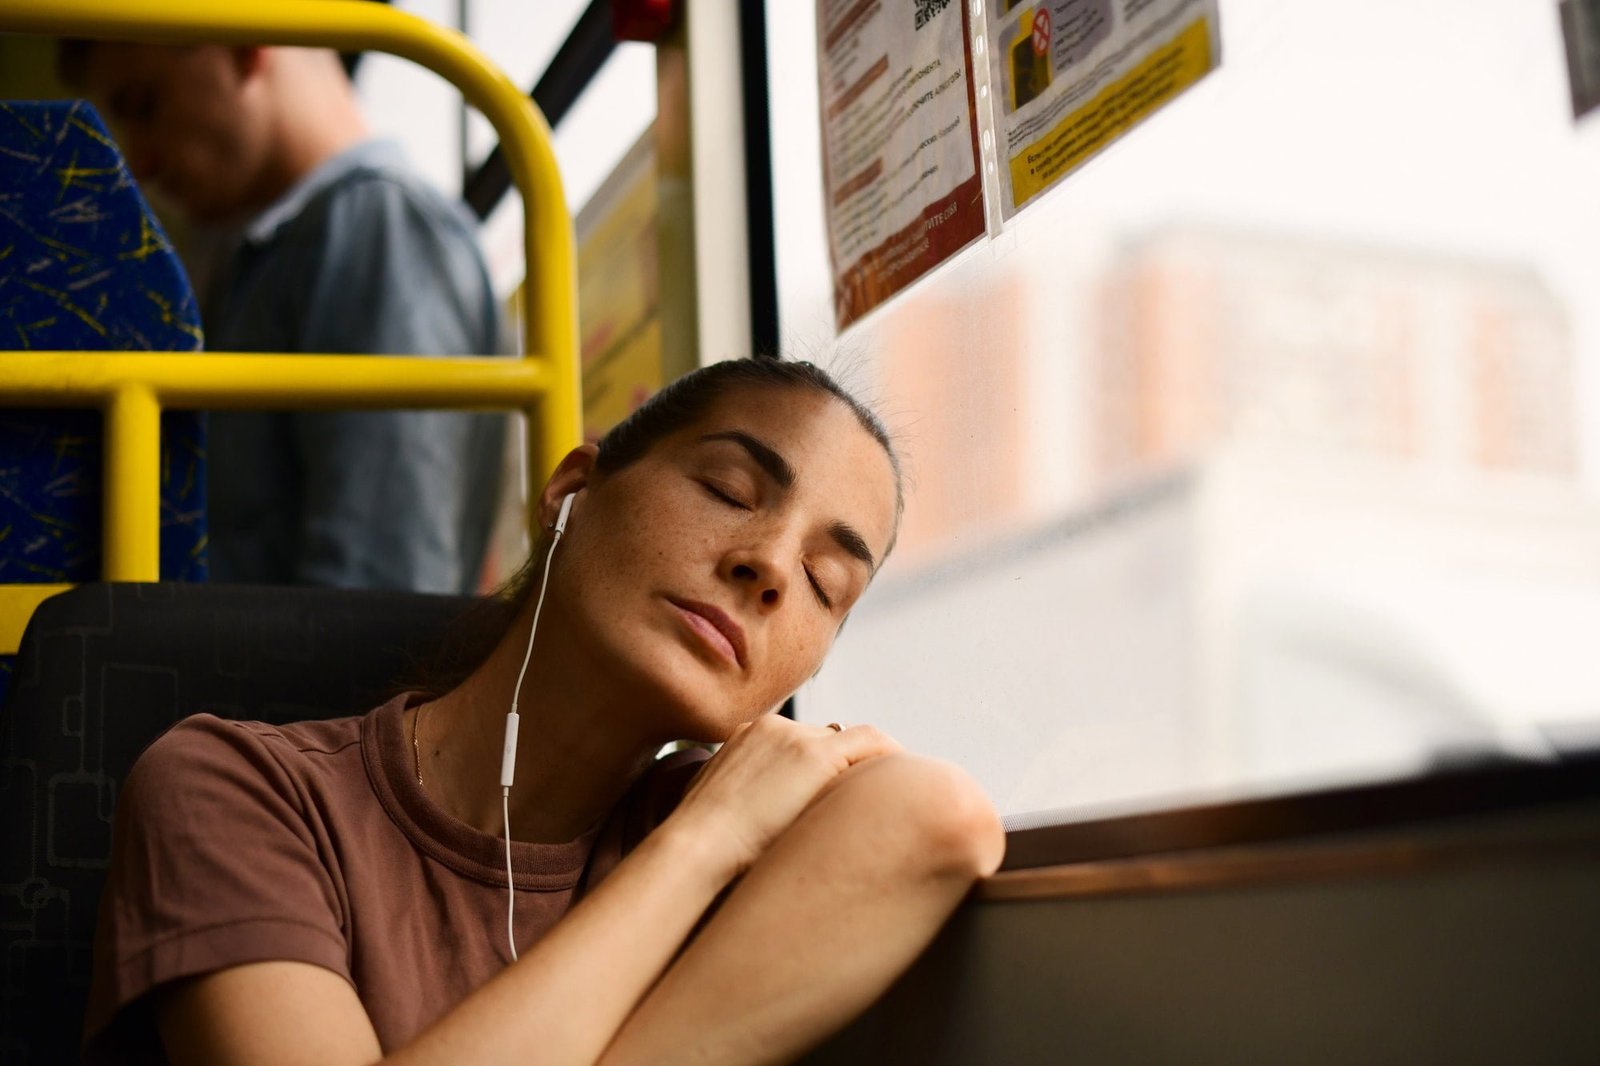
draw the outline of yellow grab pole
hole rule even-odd
[[[536,480],[547,474],[564,451],[581,440],[574,238],[547,125],[527,97],[462,35],[385,5],[352,0],[163,0],[0,0],[0,31],[100,38],[186,42],[253,43],[384,51],[419,63],[454,83],[496,128],[513,179],[524,200],[524,232],[528,282],[523,288],[524,351],[529,359],[549,360],[548,392],[526,408],[539,427],[529,471]]]
[[[41,603],[50,597],[66,591],[74,586],[68,584],[0,584],[0,655],[14,655],[18,652],[26,625]]]
[[[126,384],[112,395],[105,408],[103,477],[106,488],[103,522],[104,579],[110,581],[159,581],[160,477],[159,436],[160,406],[149,388]]]
[[[235,0],[223,5],[211,0],[0,0],[0,30],[26,33],[177,42],[259,43],[385,51],[425,66],[455,84],[496,128],[511,175],[525,201],[525,233],[530,280],[525,297],[527,351],[543,356],[576,356],[576,298],[572,233],[548,127],[529,99],[463,35],[386,5],[354,0]]]
[[[213,409],[229,408],[303,410],[316,409],[464,408],[503,409],[531,406],[551,384],[547,360],[460,357],[444,358],[246,353],[23,352],[0,354],[0,400],[11,406],[50,407],[97,406],[124,386],[136,385],[149,389],[164,408]]]

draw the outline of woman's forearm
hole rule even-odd
[[[866,1005],[931,936],[979,871],[965,824],[957,834],[953,866],[946,845],[918,828],[927,818],[905,817],[906,804],[944,812],[955,809],[945,776],[927,777],[922,760],[880,758],[898,747],[870,726],[840,732],[769,718],[740,729],[703,769],[678,809],[530,951],[391,1059],[398,1064],[526,1061],[530,1054],[543,1063],[658,1062],[715,1048],[709,1061],[769,1061],[841,1023]],[[747,870],[761,885],[734,892],[732,918],[719,914],[679,965],[673,962],[716,895]],[[795,916],[831,914],[831,928]],[[979,795],[980,826],[994,819]],[[933,794],[915,786],[930,779],[940,784]],[[881,761],[885,772],[861,774]]]
[[[692,932],[698,919],[738,870],[707,825],[674,816],[652,833],[584,899],[523,955],[403,1047],[384,1057],[377,1035],[356,990],[341,976],[305,962],[267,961],[227,968],[165,988],[156,1002],[161,1038],[173,1066],[280,1066],[303,1063],[319,1066],[367,1066],[379,1060],[401,1066],[510,1063],[594,1064]]]
[[[665,969],[714,898],[733,878],[736,869],[704,834],[670,820],[650,835],[587,897],[521,957],[405,1047],[384,1060],[397,1066],[466,1062],[485,1063],[527,1061],[534,1052],[540,1064],[593,1064]]]
[[[384,1057],[357,991],[339,976],[305,963],[267,962],[225,969],[174,988],[160,1006],[163,1040],[177,1066],[304,1063],[345,1066],[383,1061],[401,1064],[529,1062],[591,1064],[600,1059],[660,1063],[664,1054],[711,1053],[711,1061],[771,1061],[817,1038],[866,1005],[927,940],[985,863],[971,854],[972,819],[960,818],[952,833],[945,817],[973,804],[954,804],[949,774],[925,774],[916,760],[897,758],[868,773],[892,743],[866,726],[840,732],[778,720],[740,728],[699,774],[675,812],[527,952],[405,1046]],[[714,898],[746,870],[751,874],[688,950],[678,955]],[[980,836],[992,836],[993,815],[970,782],[964,789],[978,796]]]
[[[969,777],[951,765],[901,754],[857,766],[814,804],[757,861],[628,1019],[601,1061],[604,1066],[671,1066],[712,1063],[750,1065],[789,1062],[865,1009],[925,947],[977,878],[992,873],[1002,857],[1005,839],[991,805]]]

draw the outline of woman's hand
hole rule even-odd
[[[733,877],[745,872],[809,805],[855,763],[902,750],[899,744],[872,726],[855,726],[842,730],[803,724],[770,713],[736,728],[721,750],[700,770],[676,810],[663,826],[693,827],[695,834],[715,847],[717,857],[730,863]]]

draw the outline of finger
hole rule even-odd
[[[856,725],[836,731],[823,727],[824,736],[829,739],[833,750],[844,757],[848,763],[852,764],[878,756],[903,751],[902,746],[882,731],[870,725]]]

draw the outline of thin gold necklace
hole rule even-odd
[[[417,783],[419,787],[423,786],[423,778],[420,760],[420,748],[418,739],[422,714],[428,704],[425,703],[419,706],[414,716],[413,723],[412,737],[414,757],[414,766],[416,774]]]

